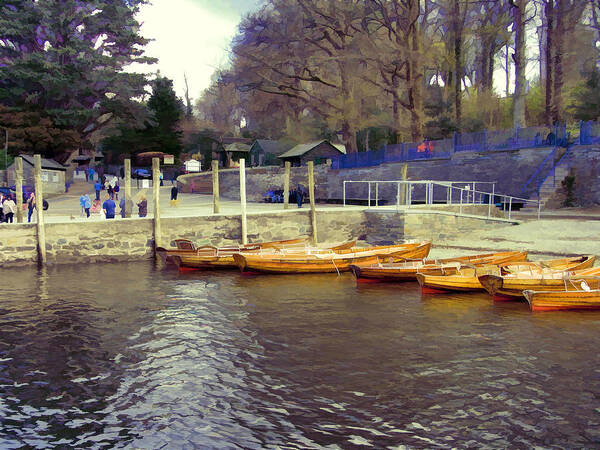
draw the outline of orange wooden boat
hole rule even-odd
[[[524,291],[524,295],[527,300],[532,311],[582,310],[600,309],[600,288],[591,289],[586,280],[582,280],[579,282],[573,282],[573,285],[579,285],[579,286],[560,291],[534,291],[528,290]]]
[[[483,290],[484,289],[479,281],[478,276],[493,273],[499,273],[499,269],[498,265],[468,266],[463,265],[456,274],[448,275],[429,275],[417,273],[417,280],[421,286],[422,293],[443,293],[455,291],[464,292]],[[522,251],[519,258],[526,259],[527,253]]]
[[[164,262],[169,263],[176,263],[171,257],[184,255],[185,256],[200,253],[212,253],[217,247],[205,245],[197,247],[192,241],[185,239],[175,239],[176,249],[167,249],[163,247],[157,247],[156,251]],[[233,251],[258,250],[262,248],[277,248],[295,246],[305,246],[310,238],[308,236],[294,239],[274,241],[244,244],[229,246],[218,247],[221,252]],[[351,246],[355,245],[356,241],[351,241]]]
[[[476,266],[494,264],[501,264],[526,258],[526,253],[514,251],[508,252],[491,253],[440,259],[426,259],[422,260],[408,261],[401,263],[383,263],[379,262],[372,265],[351,265],[351,270],[359,283],[411,281],[416,280],[417,273],[442,276],[457,274],[462,264],[468,264]]]
[[[593,267],[597,257],[593,255],[583,255],[580,256],[556,259],[536,261],[525,261],[517,263],[508,263],[501,266],[502,274],[522,272],[556,271],[573,271],[585,269]]]
[[[286,254],[303,255],[309,253],[328,253],[343,252],[355,246],[357,240],[354,240],[328,248],[312,247],[307,247],[305,242],[289,244],[279,244],[268,243],[269,245],[265,247],[256,247],[256,244],[248,244],[247,246],[233,247],[219,247],[205,246],[198,248],[195,252],[170,256],[171,261],[181,269],[209,269],[236,268],[237,266],[233,258],[233,254],[242,253],[273,254]]]
[[[277,274],[288,273],[327,273],[348,271],[351,264],[362,263],[366,264],[376,262],[378,258],[397,259],[410,259],[423,258],[427,256],[431,247],[431,242],[427,241],[419,243],[411,243],[388,246],[357,248],[328,253],[297,255],[242,253],[234,254],[233,258],[242,272],[273,273]]]
[[[594,277],[600,276],[600,267],[571,271],[535,272],[522,272],[514,274],[509,274],[501,276],[489,274],[478,276],[479,280],[482,285],[495,301],[523,300],[525,290],[540,291],[560,291],[565,290],[567,285],[573,280],[580,280],[582,279],[591,284],[596,282]]]

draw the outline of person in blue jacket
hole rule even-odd
[[[98,180],[95,184],[94,186],[96,194],[96,200],[100,200],[100,192],[102,188],[102,185],[100,180]]]
[[[88,194],[85,194],[84,197],[84,209],[88,219],[90,216],[91,200]]]
[[[113,219],[115,216],[115,212],[116,206],[115,202],[111,199],[110,195],[107,195],[102,207],[104,211],[106,219]]]

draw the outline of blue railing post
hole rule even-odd
[[[453,152],[456,152],[457,150],[457,138],[458,136],[456,131],[454,131],[453,134]]]
[[[487,129],[484,129],[483,132],[482,144],[482,148],[484,151],[487,150]]]

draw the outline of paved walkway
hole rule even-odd
[[[48,197],[49,207],[45,214],[46,222],[87,221],[104,220],[100,214],[92,214],[88,220],[81,210],[79,200],[81,195],[87,193],[93,201],[95,197],[95,191],[93,185],[88,183],[78,182],[71,186],[68,193]],[[213,214],[212,195],[178,193],[178,207],[170,207],[170,197],[171,185],[168,181],[160,190],[160,199],[161,217],[176,217],[207,216]],[[251,213],[283,210],[283,204],[261,203],[248,202],[247,211]],[[154,209],[151,189],[139,189],[132,186],[132,196],[136,202],[140,195],[145,193],[148,201],[148,217],[152,217]],[[221,200],[221,214],[241,214],[240,201]],[[327,208],[340,208],[340,205],[320,205],[318,209]],[[133,217],[137,217],[138,208],[134,204]],[[106,198],[106,191],[101,191],[101,202]],[[296,204],[290,204],[289,209],[293,210],[298,208]],[[365,209],[360,206],[349,206],[348,208]],[[309,204],[304,204],[302,208],[309,209]],[[120,195],[125,191],[122,187]],[[117,206],[117,215],[120,210]]]

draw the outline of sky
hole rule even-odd
[[[135,71],[152,72],[159,70],[162,75],[174,80],[174,85],[177,95],[183,98],[185,90],[184,73],[186,73],[191,99],[199,98],[203,90],[209,86],[211,76],[216,69],[227,64],[228,58],[228,49],[232,39],[236,33],[238,24],[244,15],[258,8],[260,0],[152,0],[152,4],[144,5],[137,17],[142,24],[141,32],[143,36],[155,40],[146,46],[146,55],[157,58],[159,62],[143,70],[136,66]]]

